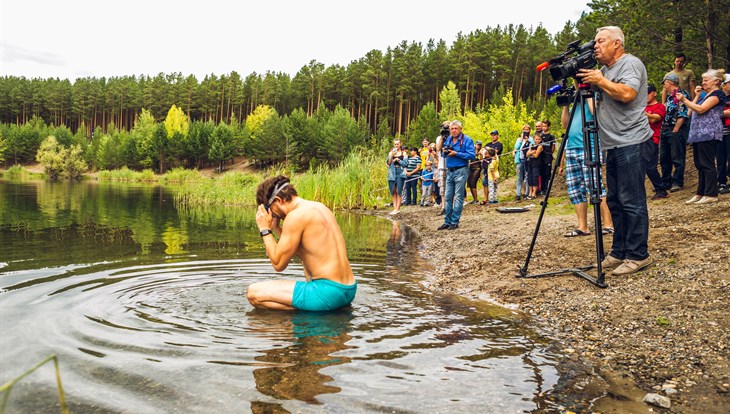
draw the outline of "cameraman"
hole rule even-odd
[[[615,232],[611,251],[602,262],[603,269],[615,268],[612,275],[629,275],[642,269],[653,263],[648,251],[648,213],[644,183],[645,169],[642,160],[642,144],[653,135],[644,111],[647,92],[647,74],[643,63],[636,57],[625,52],[623,31],[614,25],[597,29],[594,48],[596,60],[604,66],[600,69],[579,69],[577,76],[584,82],[590,83],[597,92],[597,116],[601,146],[607,150],[606,162],[607,202],[615,227]]]
[[[445,215],[444,224],[438,227],[438,230],[453,230],[458,228],[463,206],[465,187],[468,175],[468,168],[469,162],[476,159],[474,141],[469,137],[462,133],[462,125],[460,121],[452,121],[449,126],[450,134],[449,139],[446,139],[442,148],[446,163],[447,172],[445,195],[444,199],[445,209]]]

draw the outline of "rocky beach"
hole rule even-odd
[[[601,289],[581,278],[569,275],[540,278],[516,278],[525,260],[541,207],[542,197],[531,201],[514,201],[514,178],[500,184],[500,203],[496,205],[466,205],[458,230],[436,231],[443,220],[435,207],[405,206],[397,216],[388,216],[388,206],[369,211],[373,214],[391,218],[414,229],[419,235],[419,253],[433,265],[432,277],[426,282],[431,289],[491,301],[530,315],[533,323],[553,338],[566,360],[561,366],[562,383],[585,394],[586,403],[574,403],[572,410],[583,412],[627,412],[730,413],[730,317],[730,195],[721,195],[718,204],[686,205],[696,186],[696,171],[689,161],[685,187],[667,199],[648,201],[650,220],[649,249],[653,264],[641,272],[619,277],[606,273],[607,288]],[[575,228],[576,216],[566,196],[563,177],[557,177],[527,272],[533,274],[595,264],[595,236],[564,238],[565,233]],[[524,213],[502,214],[495,207],[520,207],[534,204]],[[599,397],[608,395],[625,402],[619,406],[602,405]],[[611,234],[603,236],[606,252],[611,251]],[[589,224],[593,232],[593,208],[589,205]],[[587,372],[597,373],[600,380],[591,379]]]

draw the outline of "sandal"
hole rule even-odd
[[[482,205],[486,205],[489,203],[485,201],[482,201],[478,204]]]
[[[602,232],[602,234],[606,235],[610,234],[614,234],[614,228],[612,227],[603,227]]]
[[[564,237],[569,237],[584,236],[588,236],[592,233],[586,232],[585,232],[579,229],[576,229],[572,231],[564,234]]]

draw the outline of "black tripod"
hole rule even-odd
[[[601,263],[604,257],[601,216],[600,211],[601,197],[601,163],[599,153],[598,125],[596,117],[592,120],[586,120],[585,105],[588,99],[595,99],[595,92],[590,89],[590,85],[581,84],[575,94],[573,99],[568,126],[559,149],[545,195],[541,205],[542,206],[526,259],[517,276],[521,278],[534,278],[552,276],[564,274],[572,274],[587,280],[598,287],[606,288],[605,277]],[[539,230],[548,202],[553,182],[563,157],[573,119],[579,107],[582,120],[582,125],[584,156],[584,165],[589,168],[589,183],[587,183],[590,201],[593,206],[595,227],[594,231],[596,239],[596,265],[590,265],[574,268],[566,268],[550,272],[535,274],[528,274],[528,266],[532,255]],[[597,278],[584,272],[593,268],[597,266]]]

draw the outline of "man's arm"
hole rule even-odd
[[[278,244],[272,233],[263,237],[267,255],[270,259],[272,265],[277,272],[283,271],[288,265],[294,255],[300,244],[304,226],[303,220],[299,218],[297,212],[291,212],[288,216],[287,224],[281,232],[281,235]],[[260,231],[266,229],[272,229],[273,219],[271,213],[266,211],[262,204],[260,205],[256,217],[256,221]]]
[[[626,84],[613,82],[603,76],[603,73],[597,69],[580,69],[578,75],[583,81],[596,86],[613,99],[625,103],[630,102],[636,98],[637,94],[637,90]]]
[[[456,152],[456,156],[460,158],[464,159],[468,161],[476,159],[476,156],[474,142],[470,139],[465,139],[464,144],[460,151]]]

